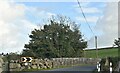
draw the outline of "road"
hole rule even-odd
[[[49,71],[92,71],[97,67],[95,66],[73,66],[75,67],[63,68],[51,70]]]
[[[92,71],[96,68],[95,64],[94,66],[76,66],[67,68],[53,69],[54,70],[41,71],[27,72],[19,72],[22,73],[92,73]]]

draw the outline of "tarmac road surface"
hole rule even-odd
[[[50,70],[39,71],[25,72],[19,72],[22,73],[92,73],[95,68],[96,70],[96,66],[94,64],[93,66],[91,65],[89,66],[77,66],[66,68],[62,68]]]

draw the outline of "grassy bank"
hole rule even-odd
[[[98,52],[98,56],[99,58],[112,57],[117,57],[118,55],[118,48],[110,48],[108,49],[99,49]],[[85,57],[90,58],[96,58],[96,50],[85,50]]]

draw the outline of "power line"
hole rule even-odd
[[[88,26],[92,33],[95,37],[95,41],[96,53],[96,58],[98,58],[98,54],[97,45],[97,36],[95,36],[95,35],[88,22],[83,11],[79,1],[77,0],[79,6],[81,10],[83,16]]]
[[[94,36],[95,36],[95,35],[89,24],[83,11],[79,1],[77,0],[79,6],[81,10],[83,16],[89,28]]]

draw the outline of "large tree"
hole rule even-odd
[[[83,54],[83,49],[87,47],[87,42],[82,39],[82,36],[78,26],[73,22],[69,19],[65,17],[61,16],[56,17],[58,18],[54,18],[50,19],[49,24],[45,24],[43,29],[34,29],[29,36],[32,39],[29,42],[29,44],[25,44],[25,46],[24,47],[32,51],[32,53],[33,53],[38,57],[44,58],[59,57],[81,57]]]

